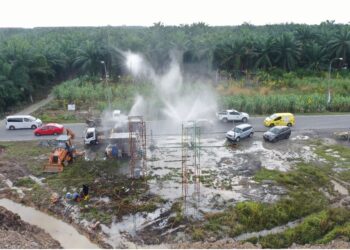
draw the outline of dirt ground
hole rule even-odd
[[[21,220],[20,216],[9,211],[2,207],[0,207],[0,248],[4,249],[5,248],[30,249],[47,249],[49,248],[54,249],[61,248],[59,242],[55,240],[47,233],[43,230],[37,227],[24,222]]]

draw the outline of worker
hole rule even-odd
[[[89,198],[89,189],[88,185],[84,184],[83,185],[82,191],[80,197],[85,200],[88,200]]]

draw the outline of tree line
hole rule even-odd
[[[49,90],[53,84],[80,76],[86,75],[99,78],[104,76],[104,66],[100,61],[104,61],[110,77],[116,81],[126,73],[123,62],[123,51],[129,50],[142,53],[151,64],[159,71],[163,71],[171,60],[170,51],[177,51],[183,64],[183,69],[200,70],[206,72],[216,71],[225,73],[233,77],[238,77],[249,72],[267,72],[271,74],[277,71],[288,72],[302,72],[302,74],[314,74],[327,71],[331,60],[340,57],[344,60],[335,60],[331,66],[335,69],[345,68],[348,64],[350,59],[350,26],[343,24],[337,24],[332,21],[326,21],[318,25],[290,24],[283,24],[256,26],[247,23],[237,26],[212,27],[202,23],[196,23],[191,25],[165,26],[161,23],[156,23],[150,27],[128,27],[124,26],[116,27],[66,27],[25,29],[17,28],[0,28],[0,113],[7,111],[9,107],[22,103],[30,102]]]

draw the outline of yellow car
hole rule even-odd
[[[290,127],[295,125],[295,118],[293,114],[289,113],[276,113],[264,119],[264,126],[268,127],[279,126],[288,126]]]

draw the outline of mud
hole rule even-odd
[[[51,237],[48,233],[36,226],[34,226],[23,221],[20,216],[12,212],[5,209],[4,207],[0,206],[0,248],[34,249],[45,249],[49,248],[53,249],[62,248],[59,242]]]

